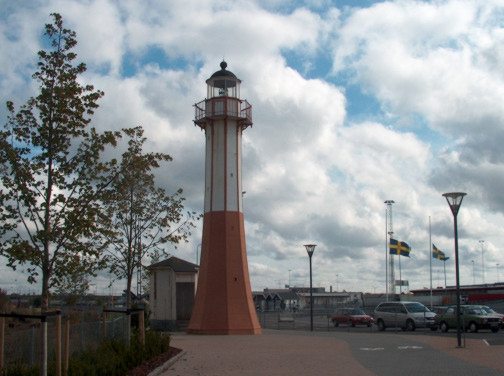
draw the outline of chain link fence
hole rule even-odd
[[[291,330],[310,331],[311,327],[311,315],[309,307],[304,309],[295,311],[283,310],[261,311],[257,311],[257,316],[262,328],[267,329],[284,329]],[[344,303],[333,306],[335,307],[317,308],[313,308],[313,331],[332,331],[336,330],[334,325],[331,319],[337,310],[343,308],[355,308],[360,306],[358,304],[350,303]],[[372,325],[369,329],[369,331],[376,330]],[[364,310],[369,314],[367,309]]]

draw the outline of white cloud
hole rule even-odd
[[[193,123],[193,104],[205,98],[205,82],[224,56],[230,69],[242,80],[242,94],[253,106],[254,127],[245,130],[243,146],[243,170],[247,240],[251,278],[254,289],[288,284],[289,269],[293,284],[307,283],[307,258],[303,243],[316,242],[316,285],[337,285],[348,290],[382,291],[384,287],[384,199],[394,199],[394,227],[397,234],[414,246],[414,256],[403,263],[403,272],[413,289],[428,285],[425,268],[428,264],[428,216],[432,217],[436,243],[448,251],[452,245],[452,216],[440,193],[450,189],[466,189],[469,194],[460,213],[461,249],[473,257],[473,239],[489,238],[489,262],[497,261],[504,234],[501,228],[504,199],[500,196],[504,113],[499,101],[503,94],[504,33],[497,15],[504,11],[500,2],[454,1],[385,1],[366,8],[335,8],[330,2],[314,1],[301,8],[283,0],[266,5],[256,1],[152,1],[147,4],[135,1],[41,1],[31,7],[11,8],[0,27],[0,85],[4,98],[25,98],[37,88],[29,80],[37,50],[41,48],[39,36],[50,11],[60,11],[68,25],[78,31],[78,57],[90,66],[84,80],[107,93],[92,124],[104,130],[144,125],[150,149],[170,153],[175,160],[162,169],[157,179],[169,189],[183,186],[190,209],[202,210],[203,197],[204,135]],[[349,98],[345,85],[353,85],[377,101],[382,115],[363,113],[355,124],[347,120]],[[176,255],[193,261],[201,235],[200,223],[190,243],[181,245]],[[289,65],[289,52],[301,57],[304,72]],[[331,63],[334,75],[325,77],[314,68]],[[431,137],[441,133],[442,141]]]

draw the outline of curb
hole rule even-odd
[[[148,374],[148,376],[157,376],[161,375],[164,371],[168,370],[171,366],[179,360],[179,358],[186,354],[186,351],[182,351],[170,359],[160,366],[158,367]]]

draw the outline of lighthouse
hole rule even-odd
[[[220,65],[221,69],[214,73],[207,81],[207,98],[195,105],[195,116],[194,123],[205,132],[206,145],[205,154],[205,184],[203,230],[200,266],[196,296],[188,332],[200,334],[260,334],[261,330],[253,302],[248,269],[245,237],[241,165],[242,161],[242,132],[252,125],[252,106],[245,100],[240,98],[240,80],[231,72],[227,70],[227,64],[223,61]]]

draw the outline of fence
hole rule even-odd
[[[257,311],[258,319],[262,328],[269,329],[285,329],[305,331],[309,331],[311,327],[310,309],[306,309],[295,311],[280,310],[266,311]],[[353,308],[357,306],[356,304],[346,303],[344,304],[338,304],[331,308],[314,308],[313,313],[313,331],[332,331],[336,330],[334,325],[331,319],[335,311],[339,308]],[[376,329],[372,326],[368,329],[371,331]]]
[[[56,375],[67,375],[69,355],[81,353],[86,350],[95,348],[102,342],[107,339],[123,340],[129,343],[130,333],[131,314],[138,314],[139,318],[140,339],[141,343],[145,343],[144,311],[140,310],[103,310],[102,317],[96,316],[88,317],[89,312],[70,312],[62,318],[61,312],[47,313],[42,315],[0,314],[0,369],[18,365],[39,366],[41,375],[46,375],[48,359],[56,361]]]

